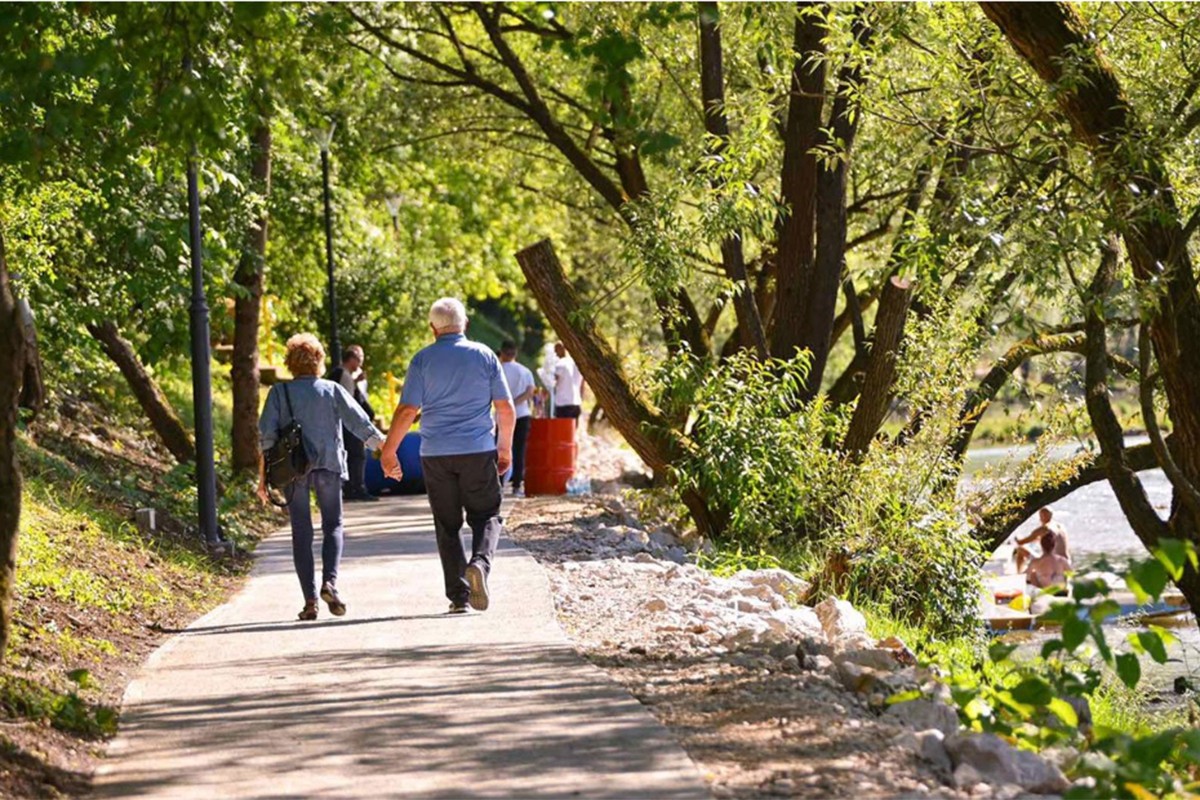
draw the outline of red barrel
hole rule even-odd
[[[566,493],[567,482],[574,476],[577,451],[575,441],[576,425],[573,419],[553,419],[533,418],[531,422],[527,448],[524,483],[526,495],[549,494],[561,495]]]

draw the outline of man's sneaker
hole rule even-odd
[[[334,616],[341,616],[345,615],[347,609],[346,605],[340,598],[332,583],[326,582],[321,586],[320,597],[327,604],[330,611]]]
[[[515,487],[512,492],[512,497],[517,498],[522,498],[526,497],[524,489],[520,487]]]
[[[465,578],[469,587],[469,596],[468,601],[471,607],[480,611],[487,610],[489,603],[489,597],[486,574],[477,564],[468,564],[465,573]]]
[[[451,602],[448,612],[450,614],[465,614],[469,612],[469,608],[466,602]]]

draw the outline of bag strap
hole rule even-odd
[[[283,382],[281,386],[287,408],[289,421],[294,421],[294,414],[290,400],[290,395],[288,391],[288,382]]]

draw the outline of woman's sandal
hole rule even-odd
[[[326,602],[331,613],[335,616],[343,616],[346,612],[346,605],[341,599],[333,585],[328,582],[323,584],[320,593],[320,598]]]
[[[310,621],[318,619],[318,605],[316,601],[313,601],[307,601],[303,609],[298,615],[298,620],[303,621]]]

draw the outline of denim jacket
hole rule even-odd
[[[297,378],[287,383],[288,398],[296,420],[300,423],[305,449],[309,457],[311,470],[324,469],[337,473],[344,479],[348,478],[342,431],[342,425],[372,449],[381,446],[384,437],[346,390],[339,383],[307,376]],[[264,452],[275,444],[278,438],[279,429],[290,421],[284,396],[284,384],[275,384],[270,390],[259,421],[260,447]]]

